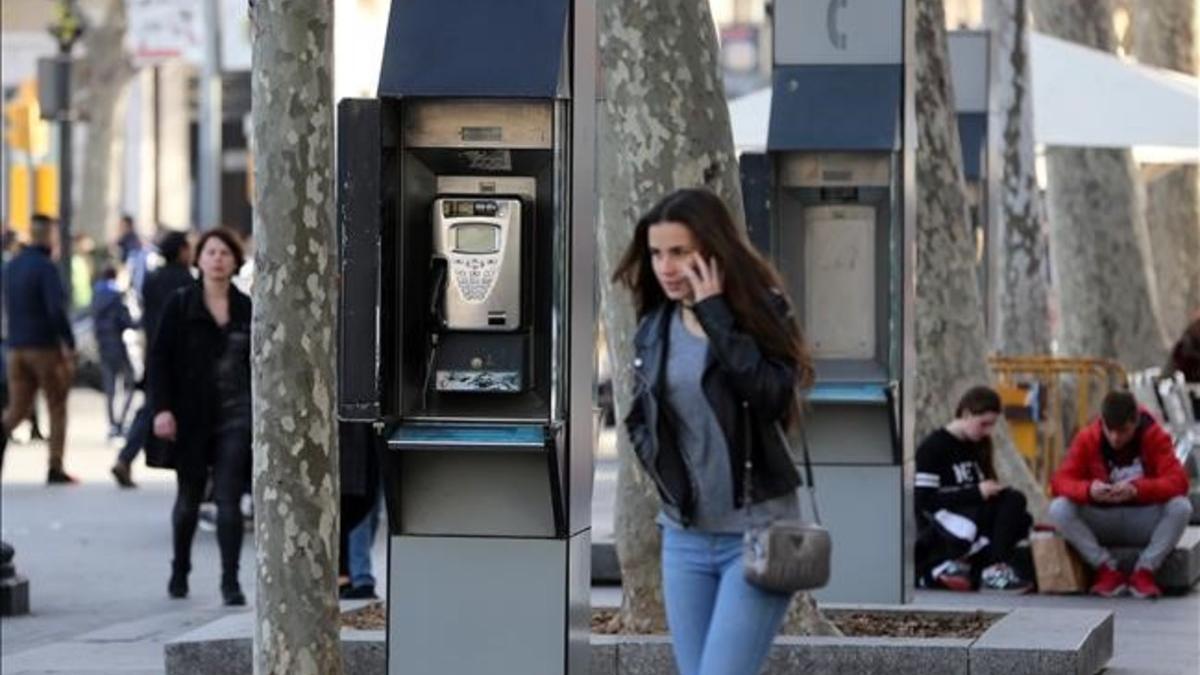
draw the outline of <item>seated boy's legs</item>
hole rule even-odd
[[[1050,503],[1048,515],[1060,533],[1092,568],[1110,567],[1115,568],[1116,564],[1106,546],[1138,547],[1142,549],[1134,568],[1155,572],[1180,539],[1191,515],[1191,503],[1184,497],[1176,497],[1166,502],[1157,504],[1120,506],[1099,506],[1078,504],[1059,496]]]

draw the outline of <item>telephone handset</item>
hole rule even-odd
[[[521,201],[515,198],[442,197],[435,200],[433,207],[433,293],[431,299],[436,328],[445,331],[515,331],[521,327]]]

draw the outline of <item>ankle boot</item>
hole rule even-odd
[[[179,599],[188,597],[188,585],[187,576],[190,570],[190,565],[176,565],[172,564],[172,572],[168,584],[168,593],[171,598]]]
[[[225,606],[242,606],[246,604],[246,600],[236,576],[222,574],[221,591]]]

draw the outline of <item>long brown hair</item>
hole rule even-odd
[[[648,231],[651,226],[665,222],[675,222],[686,226],[695,237],[700,254],[707,259],[714,258],[723,274],[723,293],[740,329],[748,333],[767,356],[787,362],[795,369],[798,387],[802,389],[811,385],[814,375],[811,358],[798,323],[790,311],[785,319],[772,310],[771,293],[783,294],[783,285],[778,273],[742,236],[724,202],[708,189],[680,189],[663,198],[639,219],[631,241],[613,274],[612,281],[626,286],[632,293],[637,316],[641,318],[668,301],[654,273],[648,248]],[[796,418],[789,413],[788,422]]]
[[[958,403],[955,410],[955,418],[961,418],[967,415],[979,415],[989,413],[1002,414],[1002,401],[998,393],[990,387],[980,385],[972,387],[963,394]],[[997,476],[995,469],[994,456],[994,443],[990,436],[975,443],[978,449],[978,460],[984,472],[986,478],[994,480]]]

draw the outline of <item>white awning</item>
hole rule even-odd
[[[1034,136],[1038,146],[1125,147],[1132,148],[1138,162],[1200,162],[1200,78],[1129,62],[1116,56],[1037,33],[1031,33],[1031,75],[1033,80]],[[731,101],[729,107],[735,148],[739,152],[765,150],[771,106],[771,91],[769,87]]]
[[[1037,143],[1050,146],[1099,147],[1131,147],[1142,161],[1196,161],[1200,155],[1200,79],[1165,69],[1154,68],[1126,61],[1117,56],[1037,33],[1031,33],[1031,74],[1033,82],[1034,134]]]
[[[772,98],[772,90],[769,86],[732,100],[728,104],[732,129],[733,142],[736,153],[749,152],[762,152],[766,149]]]

